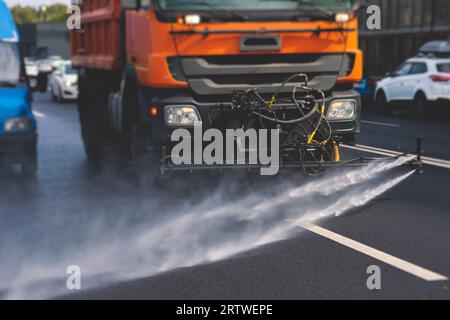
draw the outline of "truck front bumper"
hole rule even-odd
[[[202,119],[203,125],[203,129],[211,128],[209,119],[222,110],[231,110],[232,106],[231,102],[200,102],[190,95],[186,94],[173,93],[169,94],[159,95],[149,98],[149,105],[158,109],[157,117],[151,116],[149,110],[147,110],[146,118],[150,126],[147,126],[151,132],[152,142],[157,144],[164,145],[170,141],[170,134],[176,128],[167,126],[163,109],[167,106],[194,106],[198,111]],[[356,100],[356,110],[355,115],[352,119],[339,121],[329,121],[334,135],[344,137],[342,138],[352,137],[356,134],[360,133],[361,129],[361,98],[360,94],[353,90],[341,91],[332,92],[325,100],[326,114],[331,103],[337,100]]]
[[[20,136],[14,136],[0,137],[0,162],[15,163],[20,163],[27,159],[31,155],[32,155],[36,152],[37,144],[37,134],[30,134],[32,135]]]

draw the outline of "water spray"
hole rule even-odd
[[[113,230],[101,221],[92,222],[93,229],[86,231],[84,245],[67,252],[65,256],[56,258],[44,253],[28,258],[20,268],[16,268],[16,276],[0,279],[5,299],[26,298],[47,298],[67,294],[63,285],[65,281],[63,272],[68,265],[78,264],[83,271],[83,288],[88,289],[128,280],[147,277],[182,267],[190,267],[225,259],[261,246],[295,236],[301,229],[301,224],[341,215],[354,208],[364,206],[409,177],[417,171],[412,168],[407,173],[390,177],[399,168],[409,164],[413,156],[403,156],[392,160],[371,162],[363,166],[332,172],[302,186],[288,181],[270,190],[270,200],[264,192],[252,192],[237,199],[230,200],[224,192],[218,190],[199,204],[182,206],[166,219],[158,223],[152,221],[131,226],[124,223]],[[7,259],[2,259],[2,263],[7,263]],[[98,234],[103,234],[100,240]]]

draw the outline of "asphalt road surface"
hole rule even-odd
[[[240,240],[219,238],[229,234],[232,239],[235,231],[242,227],[238,222],[216,237],[214,227],[197,220],[199,212],[209,213],[226,204],[234,214],[245,207],[240,201],[243,197],[260,193],[262,198],[270,200],[270,187],[281,179],[296,179],[292,175],[281,177],[275,182],[267,179],[247,182],[240,176],[179,175],[167,181],[136,186],[127,178],[126,170],[118,170],[114,165],[100,172],[93,172],[86,162],[80,137],[76,108],[74,103],[52,103],[48,95],[35,94],[34,110],[39,124],[39,174],[34,181],[25,181],[13,168],[3,169],[0,177],[0,298],[47,298],[54,297],[92,299],[405,299],[450,299],[448,278],[450,274],[450,162],[441,161],[442,166],[426,165],[424,175],[411,177],[363,207],[338,217],[331,217],[308,224],[298,224],[294,233],[286,240],[254,246],[243,240],[242,250],[236,247]],[[450,161],[450,121],[437,115],[423,121],[407,114],[375,115],[369,111],[364,114],[363,132],[358,138],[358,149],[347,152],[373,157],[380,153],[414,151],[416,137],[423,137],[426,157]],[[82,271],[81,290],[70,291],[66,287],[67,265],[78,265]],[[381,290],[368,290],[368,266],[379,266],[381,273]],[[157,252],[160,244],[180,246],[172,252]],[[165,228],[163,222],[186,214],[189,219],[177,221]],[[177,231],[186,234],[188,240],[169,242]],[[380,148],[374,153],[364,152],[366,146]],[[233,248],[224,246],[221,242],[234,243]],[[96,276],[83,278],[84,273]]]

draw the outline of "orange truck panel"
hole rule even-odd
[[[358,22],[356,18],[341,26],[334,22],[321,21],[305,22],[237,22],[200,24],[194,27],[176,23],[175,24],[159,22],[153,9],[126,12],[126,43],[120,44],[121,34],[120,23],[122,12],[119,0],[85,0],[82,17],[83,29],[72,33],[72,54],[73,64],[78,67],[108,70],[116,70],[120,68],[122,46],[126,47],[126,61],[136,67],[140,83],[145,86],[160,88],[167,88],[188,87],[187,83],[175,80],[172,76],[167,63],[167,58],[177,56],[191,56],[253,54],[240,52],[239,43],[240,34],[214,34],[206,36],[195,34],[182,34],[172,35],[171,31],[203,30],[207,28],[211,30],[242,30],[298,29],[335,28],[339,26],[352,29],[356,31],[342,33],[338,32],[304,33],[279,33],[282,44],[281,51],[258,52],[258,54],[265,53],[287,54],[302,53],[337,53],[346,52],[355,54],[355,63],[352,72],[344,78],[338,79],[338,83],[348,83],[362,81],[362,53],[358,48]]]

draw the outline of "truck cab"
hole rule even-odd
[[[16,26],[6,4],[0,0],[0,165],[18,164],[22,166],[22,172],[27,175],[34,176],[37,169],[37,143],[36,122],[31,109],[31,94],[25,72],[24,62],[19,49],[19,38]]]
[[[84,144],[89,160],[98,159],[105,138],[115,131],[133,159],[149,146],[153,149],[169,150],[171,146],[171,133],[182,126],[189,131],[195,121],[200,121],[205,129],[212,128],[222,130],[239,127],[249,127],[245,117],[235,116],[233,101],[236,93],[254,91],[271,106],[293,97],[293,91],[307,82],[308,87],[320,92],[318,100],[323,108],[322,116],[327,123],[323,140],[332,135],[338,141],[352,141],[360,131],[361,99],[359,94],[353,90],[353,84],[362,81],[362,53],[358,47],[358,23],[355,11],[355,1],[347,0],[286,1],[272,0],[223,1],[215,0],[164,0],[128,1],[110,0],[106,1],[86,0],[82,2],[82,29],[72,33],[72,64],[79,69],[79,83],[80,89],[79,110]],[[279,105],[277,117],[289,117],[287,109],[299,107],[294,105]],[[287,136],[295,136],[299,128],[286,128]],[[298,139],[304,145],[313,133],[309,132]],[[283,83],[297,73],[305,77],[287,83]],[[254,126],[263,125],[260,121],[252,121]]]

